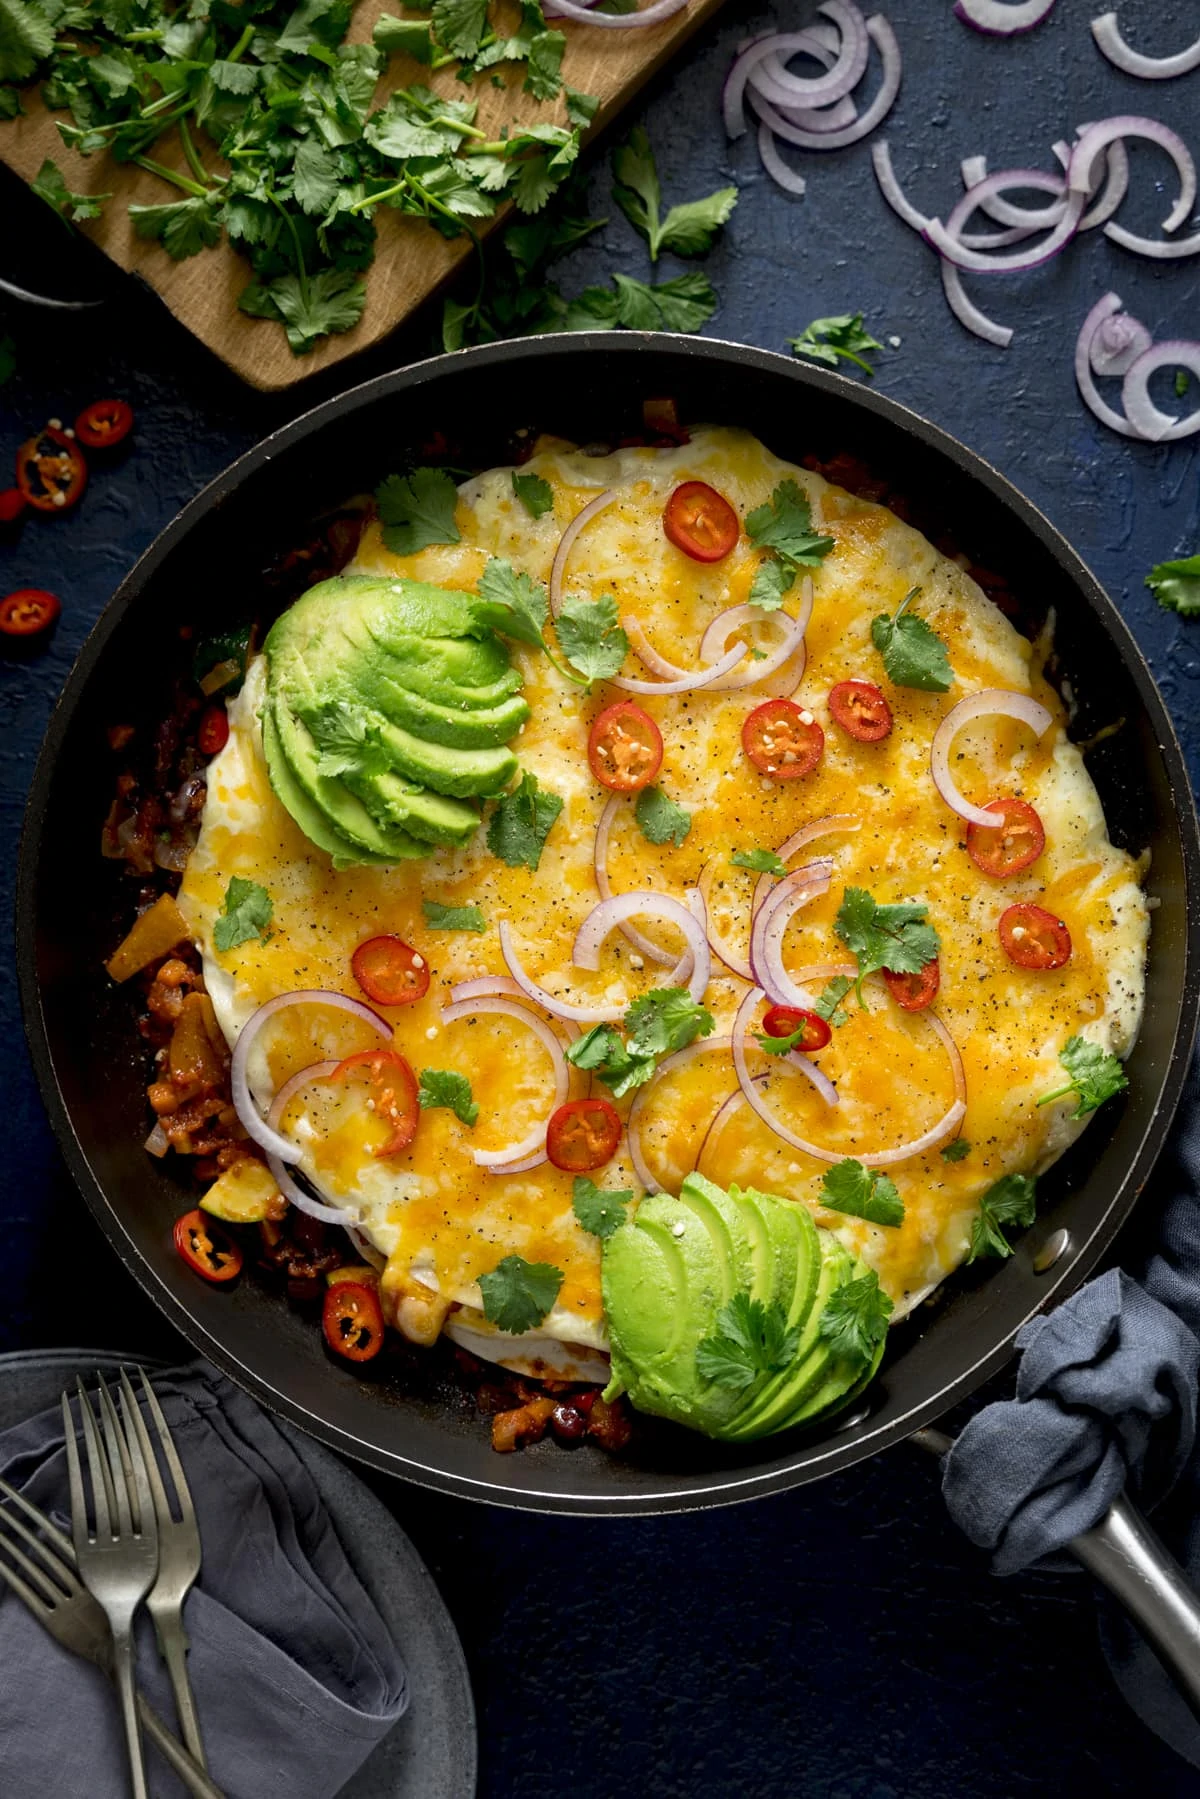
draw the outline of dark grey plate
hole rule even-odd
[[[477,1770],[476,1725],[468,1674],[457,1634],[433,1581],[410,1542],[378,1499],[330,1452],[280,1419],[276,1421],[316,1480],[350,1562],[373,1597],[404,1655],[411,1696],[409,1710],[343,1791],[343,1799],[473,1799]],[[63,1389],[77,1375],[137,1363],[138,1357],[69,1348],[0,1355],[0,1430],[55,1405]],[[149,1368],[162,1365],[140,1358]]]

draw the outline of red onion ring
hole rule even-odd
[[[692,672],[672,680],[657,682],[619,675],[610,678],[610,685],[626,691],[641,694],[671,694],[705,689],[731,673],[746,656],[746,646],[739,643],[719,661],[706,669]]]
[[[1163,368],[1183,368],[1200,381],[1200,342],[1181,340],[1163,342],[1144,352],[1124,376],[1122,399],[1127,417],[1134,428],[1142,437],[1155,442],[1179,441],[1200,431],[1200,406],[1182,420],[1160,411],[1149,397],[1149,380],[1154,373]]]
[[[1107,174],[1094,205],[1080,218],[1079,233],[1096,228],[1115,213],[1128,193],[1130,171],[1128,153],[1122,141],[1118,140],[1109,146],[1107,156]],[[1053,145],[1053,152],[1065,170],[1069,167],[1072,147],[1063,141]],[[1089,124],[1077,127],[1077,134],[1089,129]]]
[[[844,831],[855,832],[861,828],[861,821],[853,814],[827,815],[800,828],[782,843],[774,852],[782,862],[788,862],[793,855],[813,841],[825,835]],[[752,902],[752,914],[758,910],[774,886],[776,877],[763,873],[756,885]],[[818,858],[823,865],[827,860],[832,864],[829,858]]]
[[[621,922],[633,916],[658,916],[677,926],[684,935],[693,959],[692,972],[686,984],[693,1001],[699,1003],[711,979],[711,960],[705,924],[690,907],[668,895],[651,890],[627,893],[599,903],[588,915],[580,926],[573,945],[572,958],[575,965],[590,971],[599,970],[600,950],[606,938]]]
[[[939,724],[931,745],[931,772],[934,783],[943,799],[957,815],[980,828],[999,829],[1002,823],[997,815],[967,801],[960,792],[950,772],[949,760],[951,747],[958,733],[971,722],[985,716],[1004,716],[1027,724],[1040,738],[1054,721],[1052,713],[1031,696],[997,688],[989,688],[968,696],[952,707]]]
[[[731,1040],[727,1035],[698,1040],[671,1055],[660,1063],[649,1081],[637,1090],[627,1121],[626,1136],[631,1162],[638,1179],[648,1194],[663,1190],[649,1169],[641,1139],[641,1121],[643,1112],[650,1095],[666,1075],[693,1060],[699,1055],[710,1051],[730,1049]],[[702,1141],[697,1157],[697,1163],[704,1146]]]
[[[392,1026],[365,1004],[335,990],[296,990],[274,998],[260,1006],[238,1033],[231,1064],[231,1096],[240,1121],[250,1136],[281,1162],[296,1162],[302,1153],[264,1120],[250,1093],[246,1072],[250,1050],[262,1026],[278,1012],[297,1004],[319,1004],[346,1011],[370,1025],[390,1045],[393,1038]]]
[[[593,518],[617,497],[615,490],[609,489],[602,492],[576,515],[565,528],[557,548],[552,566],[548,590],[548,599],[551,617],[557,618],[561,604],[561,589],[567,561],[573,546],[580,533]],[[608,18],[631,17],[635,15],[600,15]]]
[[[727,136],[732,140],[742,136],[747,128],[744,110],[745,91],[751,75],[763,61],[778,54],[786,57],[804,53],[828,65],[824,74],[807,82],[799,93],[793,89],[785,92],[785,104],[802,104],[809,107],[843,98],[865,72],[869,45],[862,19],[856,8],[857,25],[862,31],[861,47],[856,31],[851,42],[839,30],[835,52],[827,55],[823,27],[817,26],[793,33],[767,33],[739,47],[739,51],[725,79],[722,100],[723,117]],[[862,54],[862,66],[853,74],[854,55]],[[829,14],[837,0],[818,9]],[[788,77],[794,83],[800,78]]]
[[[884,140],[873,146],[871,153],[877,181],[885,199],[901,219],[918,233],[924,235],[930,222],[929,217],[921,213],[906,197],[894,172],[888,143]],[[1001,248],[1013,243],[1024,241],[1033,231],[1024,227],[1012,227],[1002,232],[992,233],[963,233],[960,240],[972,249]],[[987,212],[991,203],[986,199],[981,202],[981,209]]]
[[[602,812],[597,828],[593,858],[595,880],[601,901],[609,901],[613,896],[607,870],[608,846],[612,823],[625,798],[615,792],[609,799]],[[654,943],[630,923],[624,921],[618,928],[635,951],[651,962],[668,967],[676,963],[673,954]]]
[[[699,1173],[705,1156],[715,1148],[726,1126],[736,1110],[745,1105],[745,1097],[739,1085],[725,1097],[711,1121],[699,1146],[695,1160],[695,1170]],[[768,1077],[762,1075],[753,1077],[757,1084],[764,1085]]]
[[[615,1022],[623,1017],[627,1007],[623,1005],[575,1006],[556,998],[532,980],[522,966],[516,955],[507,921],[503,919],[499,921],[498,932],[502,954],[511,974],[523,993],[556,1018],[588,1025],[604,1022]],[[689,916],[689,923],[694,929],[694,922]]]
[[[1096,388],[1092,370],[1092,347],[1096,335],[1106,321],[1122,310],[1122,300],[1114,293],[1109,293],[1094,306],[1083,323],[1076,344],[1074,362],[1074,372],[1081,395],[1089,409],[1100,421],[1123,436],[1137,439],[1141,435],[1123,415],[1119,414],[1104,401]]]
[[[268,1123],[273,1130],[277,1130],[283,1114],[288,1104],[297,1092],[316,1081],[329,1079],[341,1064],[336,1058],[317,1062],[307,1066],[289,1078],[274,1096],[268,1115]]]
[[[1113,223],[1106,226],[1105,234],[1111,241],[1132,252],[1156,260],[1174,260],[1186,258],[1200,254],[1200,232],[1184,239],[1164,240],[1147,239]]]
[[[752,88],[748,96],[755,111],[777,136],[798,147],[817,150],[834,150],[852,145],[871,133],[889,113],[899,92],[902,74],[902,58],[898,42],[888,21],[880,14],[866,20],[866,30],[879,51],[884,66],[881,86],[874,99],[853,125],[838,131],[820,131],[806,130],[793,124]]]
[[[865,1167],[888,1167],[937,1147],[958,1129],[966,1110],[965,1077],[959,1052],[945,1026],[935,1012],[929,1009],[920,1015],[934,1030],[950,1058],[955,1086],[955,1098],[948,1110],[930,1129],[917,1138],[892,1150],[861,1154],[856,1157]],[[797,1135],[773,1112],[749,1075],[745,1052],[745,1040],[750,1013],[765,996],[761,989],[754,988],[743,1001],[736,1016],[732,1039],[733,1058],[741,1089],[752,1108],[774,1133],[790,1146],[820,1161],[833,1163],[843,1159],[841,1152],[827,1150]],[[794,1054],[788,1062],[803,1064],[808,1059]]]
[[[1014,3],[1004,3],[1000,0],[956,0],[955,16],[976,30],[986,35],[1007,37],[1028,32],[1041,23],[1053,9],[1056,0],[1018,0]]]
[[[573,0],[549,0],[551,15],[565,17],[586,25],[610,29],[631,29],[659,24],[687,7],[688,0],[658,0],[644,11],[621,15],[597,13],[588,10],[586,6],[575,4]]]
[[[714,858],[704,865],[699,880],[699,891],[706,905],[708,920],[707,934],[710,947],[723,964],[740,979],[753,983],[753,977],[747,956],[738,955],[712,921],[712,910],[711,889],[721,858]]]
[[[981,207],[985,200],[1007,188],[1028,188],[1053,194],[1060,191],[1060,178],[1037,170],[1007,170],[991,175],[967,191],[951,211],[944,226],[938,218],[929,219],[924,232],[926,239],[946,258],[961,268],[981,273],[1018,272],[1041,266],[1062,250],[1075,234],[1088,199],[1087,190],[1070,193],[1058,222],[1043,241],[1032,248],[1009,255],[991,254],[972,249],[961,240],[962,227],[973,212]]]
[[[987,216],[1000,223],[1032,232],[1051,228],[1061,220],[1065,204],[1066,176],[1049,178],[1056,182],[1055,188],[1045,190],[1055,192],[1058,197],[1054,205],[1042,209],[1022,207],[1003,199],[1002,194],[991,193],[981,201],[981,209]],[[964,159],[960,165],[964,188],[969,191],[983,183],[988,177],[987,157],[978,155]]]
[[[550,1056],[555,1077],[556,1090],[551,1113],[565,1102],[569,1091],[570,1071],[560,1042],[549,1025],[522,1005],[502,997],[483,997],[442,1007],[441,1018],[447,1025],[469,1016],[492,1014],[513,1018],[531,1030]],[[539,1165],[547,1160],[545,1145],[548,1116],[525,1139],[499,1150],[471,1149],[475,1164],[494,1173],[519,1173]]]
[[[1187,146],[1179,135],[1158,121],[1134,115],[1119,115],[1086,127],[1073,150],[1068,171],[1068,186],[1074,194],[1088,195],[1092,190],[1094,164],[1100,153],[1116,140],[1131,137],[1142,138],[1156,144],[1168,154],[1175,163],[1180,179],[1180,197],[1163,223],[1163,231],[1173,233],[1191,214],[1197,195],[1196,165]]]
[[[280,1159],[269,1153],[267,1160],[270,1171],[289,1201],[307,1215],[325,1223],[347,1227],[355,1222],[353,1214],[343,1208],[328,1206],[316,1200],[295,1182]],[[275,1131],[290,1100],[298,1091],[318,1080],[328,1079],[341,1064],[337,1059],[330,1059],[311,1064],[294,1074],[277,1092],[272,1102],[268,1116],[268,1125]]]
[[[998,324],[982,311],[968,296],[963,285],[962,271],[947,259],[940,257],[940,271],[945,297],[952,313],[964,327],[982,339],[998,347],[1008,348],[1015,334],[1012,328]]]
[[[792,657],[800,654],[813,603],[812,579],[805,576],[799,613],[794,616],[784,611],[764,613],[761,608],[747,604],[724,609],[706,628],[698,650],[705,665],[698,670],[687,670],[665,658],[649,641],[640,620],[631,615],[622,618],[622,625],[639,660],[663,680],[653,684],[642,684],[630,690],[656,692],[683,690],[697,683],[697,675],[704,676],[703,685],[706,691],[732,691],[759,684],[779,671]],[[779,622],[784,634],[779,643],[759,662],[751,661],[744,671],[735,665],[733,672],[713,677],[719,651],[727,661],[732,652],[724,652],[723,646],[729,635],[743,624],[759,624]],[[631,686],[623,677],[614,677],[612,685]],[[747,644],[741,645],[739,661],[747,655]],[[803,666],[795,679],[802,678]]]
[[[871,45],[863,15],[851,0],[826,0],[817,10],[833,21],[840,30],[839,48],[831,65],[818,77],[793,76],[786,68],[787,59],[802,52],[820,57],[807,33],[782,33],[763,38],[746,53],[749,85],[766,99],[784,106],[811,109],[840,101],[856,86],[866,72]]]
[[[806,193],[807,185],[806,179],[786,163],[778,150],[773,132],[768,124],[760,122],[758,129],[758,148],[763,167],[780,188],[796,197],[801,197]]]
[[[489,975],[454,984],[447,990],[451,1004],[458,1004],[479,998],[502,997],[524,997],[524,990],[510,977]]]
[[[1120,33],[1116,11],[1096,17],[1091,23],[1092,34],[1098,47],[1109,62],[1126,74],[1148,80],[1164,80],[1187,74],[1200,67],[1200,40],[1181,52],[1165,57],[1157,58],[1138,53],[1127,46]]]
[[[805,1007],[807,997],[800,993],[783,966],[781,949],[783,936],[796,911],[829,891],[832,877],[832,862],[809,864],[779,881],[776,890],[757,910],[753,919],[750,943],[750,965],[754,979],[774,1005]]]

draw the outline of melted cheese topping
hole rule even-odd
[[[811,777],[783,783],[760,777],[741,753],[740,726],[753,704],[790,688],[778,676],[746,691],[646,698],[666,745],[658,784],[693,816],[683,846],[650,846],[625,803],[612,829],[609,869],[614,892],[653,887],[680,897],[711,862],[713,916],[730,941],[744,946],[755,876],[729,865],[733,849],[775,848],[804,822],[852,812],[861,828],[821,839],[801,854],[834,858],[832,890],[797,913],[783,944],[788,967],[847,959],[832,926],[846,886],[861,885],[880,902],[921,901],[941,938],[940,1014],[961,1049],[968,1088],[965,1159],[948,1164],[936,1150],[889,1169],[907,1209],[899,1227],[879,1227],[821,1207],[822,1164],[790,1149],[738,1101],[703,1145],[702,1172],[797,1200],[877,1271],[900,1317],[964,1260],[981,1194],[1004,1172],[1044,1170],[1078,1133],[1068,1101],[1038,1110],[1035,1098],[1063,1084],[1057,1052],[1074,1032],[1124,1056],[1139,1028],[1148,914],[1131,857],[1109,844],[1098,797],[1034,651],[963,571],[892,513],[779,460],[746,432],[707,428],[678,450],[628,449],[600,458],[551,445],[525,466],[552,486],[554,510],[533,521],[513,493],[509,469],[492,470],[462,486],[456,516],[462,542],[399,558],[369,528],[352,569],[472,588],[493,554],[545,582],[564,526],[604,487],[618,496],[580,535],[567,567],[566,590],[590,599],[610,594],[672,661],[697,662],[699,637],[719,610],[745,601],[760,556],[744,537],[723,563],[693,563],[664,538],[662,507],[680,481],[707,480],[744,515],[788,477],[808,491],[815,525],[837,543],[818,571],[804,677],[795,695],[825,729],[825,756]],[[211,766],[201,833],[179,897],[200,945],[217,1014],[230,1040],[260,1003],[292,988],[355,990],[349,958],[364,938],[394,932],[428,957],[434,977],[424,1000],[392,1012],[396,1047],[417,1068],[457,1069],[470,1078],[481,1116],[470,1132],[447,1110],[424,1111],[411,1151],[377,1159],[386,1126],[363,1106],[363,1088],[308,1088],[291,1104],[284,1125],[305,1148],[301,1166],[329,1199],[359,1212],[366,1235],[389,1259],[384,1288],[401,1327],[428,1341],[454,1301],[478,1328],[479,1277],[510,1251],[563,1270],[560,1300],[523,1356],[536,1367],[538,1341],[605,1347],[597,1242],[573,1218],[571,1177],[546,1165],[522,1175],[485,1175],[469,1152],[516,1142],[547,1116],[554,1092],[548,1056],[515,1020],[482,1016],[445,1026],[439,1008],[454,981],[505,972],[494,927],[505,916],[530,975],[573,1002],[626,1003],[664,978],[614,933],[594,975],[572,967],[570,949],[578,925],[597,900],[591,856],[605,794],[588,773],[586,731],[616,691],[601,682],[590,695],[567,683],[541,654],[515,646],[532,715],[515,744],[523,766],[566,802],[535,873],[498,862],[480,832],[468,847],[392,868],[333,871],[272,795],[257,724],[264,672],[260,661],[231,711],[230,742]],[[911,1141],[943,1115],[953,1095],[950,1065],[927,1021],[900,1011],[873,982],[819,1059],[841,1096],[832,1109],[796,1071],[771,1063],[765,1093],[796,1133],[849,1157]],[[981,874],[965,851],[965,830],[929,778],[929,743],[940,719],[963,695],[993,685],[1036,695],[1057,721],[1039,742],[1012,720],[982,719],[954,743],[954,776],[972,800],[1015,794],[1034,803],[1046,827],[1046,850],[1029,871],[1000,883]],[[702,1055],[657,1083],[643,1113],[646,1154],[662,1185],[676,1189],[736,1080],[727,1052]],[[870,640],[870,621],[920,585],[919,612],[947,643],[956,683],[946,696],[889,686]],[[309,1062],[369,1045],[363,1025],[324,1009],[289,1010],[265,1032],[250,1073],[260,1099]],[[1049,974],[1015,968],[997,940],[999,913],[1027,897],[1066,919],[1074,948],[1068,966]],[[854,743],[828,716],[829,688],[855,675],[884,685],[896,724],[884,743]],[[218,955],[211,930],[233,874],[262,883],[275,902],[271,935]],[[481,906],[490,926],[485,936],[430,931],[422,899]],[[716,962],[706,1001],[725,1033],[746,987]],[[597,1184],[638,1189],[625,1144]],[[665,949],[682,947],[669,926],[646,924]],[[768,1073],[767,1060],[751,1045],[752,1072]],[[754,630],[764,646],[775,638],[768,618]]]

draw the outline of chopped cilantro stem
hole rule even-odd
[[[157,176],[184,192],[194,197],[205,198],[211,190],[183,175],[143,155],[137,155],[132,160],[136,165]]]
[[[186,159],[198,182],[203,183],[206,192],[212,187],[211,178],[199,158],[186,118],[181,116],[179,120],[179,132]]]

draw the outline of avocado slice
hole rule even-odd
[[[470,749],[492,747],[507,743],[529,717],[530,707],[520,694],[510,695],[494,706],[476,706],[451,696],[470,690],[446,687],[444,701],[423,696],[388,678],[382,669],[361,671],[360,694],[393,723],[427,740],[453,748]]]
[[[795,1412],[827,1376],[836,1359],[826,1339],[820,1336],[820,1320],[831,1293],[854,1277],[855,1261],[831,1233],[820,1231],[818,1279],[794,1358],[787,1368],[773,1376],[723,1434],[730,1440],[747,1440],[785,1429],[793,1422]]]
[[[338,866],[357,864],[389,865],[397,859],[392,856],[376,855],[358,845],[342,834],[315,801],[304,791],[286,759],[275,727],[270,704],[264,708],[262,720],[263,743],[270,783],[277,797],[308,839],[332,856]]]
[[[480,817],[473,807],[460,800],[448,798],[401,779],[389,771],[376,772],[356,771],[341,777],[349,791],[356,796],[385,830],[400,829],[433,846],[448,844],[458,846],[468,841],[478,827]]]
[[[475,749],[454,749],[442,744],[432,743],[396,725],[385,723],[379,734],[392,766],[397,772],[442,794],[461,798],[493,796],[507,787],[517,772],[518,763],[515,754],[505,746]]]
[[[390,863],[429,855],[429,848],[403,829],[386,830],[377,823],[359,799],[339,779],[318,773],[316,747],[305,725],[283,703],[268,700],[264,715],[264,748],[267,744],[266,720],[270,718],[273,739],[283,761],[310,805],[316,807],[339,837],[349,839],[356,852],[367,850],[374,860]],[[285,805],[289,804],[278,784],[269,749],[267,767],[278,796]],[[302,818],[293,813],[297,823],[310,835]]]

